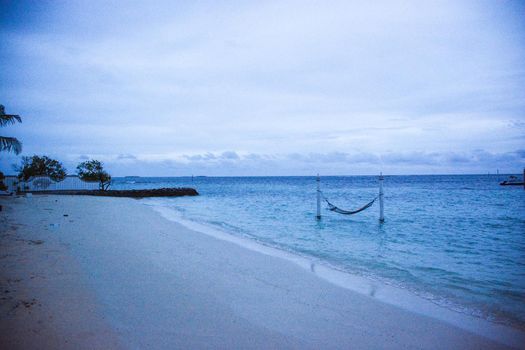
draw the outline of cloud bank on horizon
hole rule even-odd
[[[62,160],[72,172],[77,163],[92,156],[103,161],[114,175],[277,175],[354,174],[473,173],[522,171],[525,159],[525,3],[517,1],[387,1],[371,2],[327,1],[200,2],[82,1],[0,1],[0,95],[7,112],[21,114],[24,124],[2,128],[1,133],[22,139],[25,155],[47,154]],[[10,174],[17,157],[1,154],[0,169]]]

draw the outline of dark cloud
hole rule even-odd
[[[469,152],[391,152],[380,155],[366,152],[346,153],[347,152],[272,154],[264,154],[252,153],[244,154],[233,151],[228,151],[216,154],[209,152],[201,154],[185,155],[179,160],[175,159],[153,160],[135,160],[133,171],[143,168],[144,175],[155,175],[150,169],[160,169],[163,175],[177,175],[200,174],[213,176],[230,175],[310,175],[319,172],[326,174],[372,174],[384,171],[393,174],[469,173],[484,173],[498,169],[502,172],[519,172],[525,165],[525,150],[520,149],[512,152],[496,153],[479,149]],[[116,163],[107,163],[116,170],[130,172]]]
[[[220,158],[226,160],[237,160],[241,158],[239,156],[236,152],[232,151],[226,151],[221,154]]]

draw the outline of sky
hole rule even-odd
[[[21,115],[24,123],[0,129],[0,135],[18,137],[23,143],[22,155],[0,153],[0,170],[11,175],[21,156],[46,155],[59,159],[73,175],[77,163],[89,159],[101,160],[112,175],[169,176],[315,175],[411,174],[520,173],[525,166],[525,1],[212,1],[38,1],[0,0],[0,101],[9,113]]]

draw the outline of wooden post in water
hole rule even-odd
[[[381,171],[379,179],[379,193],[380,215],[379,222],[382,223],[385,221],[384,218],[384,203],[383,182],[384,178]]]
[[[317,176],[316,180],[317,184],[317,210],[316,219],[319,220],[321,219],[321,198],[320,181],[320,177],[318,173]]]
[[[525,167],[523,170],[523,177],[522,182],[523,180],[523,187],[525,191]]]

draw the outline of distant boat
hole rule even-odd
[[[524,182],[519,180],[517,176],[511,175],[508,180],[506,180],[500,183],[501,186],[524,186]]]

